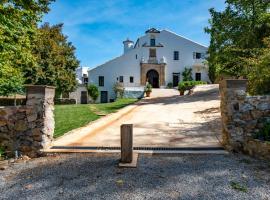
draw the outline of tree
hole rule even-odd
[[[96,85],[92,84],[91,84],[87,86],[88,95],[92,98],[94,102],[96,101],[99,95],[98,87]]]
[[[21,90],[26,69],[30,69],[34,67],[36,62],[34,57],[32,54],[32,44],[31,42],[35,36],[37,28],[37,24],[40,20],[43,14],[49,11],[49,4],[52,0],[2,0],[0,6],[0,70],[1,68],[0,77],[1,91],[0,91],[2,95],[9,95],[20,90]],[[12,78],[10,73],[14,73],[14,77],[13,75]]]
[[[35,45],[33,49],[33,54],[35,55],[37,63],[37,67],[31,69],[36,71],[29,76],[28,77],[28,82],[38,84],[51,85],[56,86],[56,91],[58,95],[64,92],[70,92],[74,90],[77,85],[76,79],[76,75],[75,71],[79,66],[79,62],[75,55],[75,48],[71,43],[67,41],[67,37],[62,32],[63,24],[59,24],[50,26],[47,22],[38,29],[38,36],[35,41]]]
[[[183,81],[192,81],[193,80],[192,75],[192,68],[186,68],[186,66],[183,72],[182,71]]]
[[[215,11],[213,8],[210,9],[211,19],[209,20],[210,26],[205,29],[206,32],[210,34],[211,39],[210,41],[208,62],[209,66],[209,76],[212,81],[223,74],[235,77],[239,77],[242,76],[247,77],[249,73],[250,63],[250,59],[256,58],[260,53],[260,49],[265,47],[263,39],[270,36],[270,21],[269,8],[270,2],[267,0],[226,0],[227,5],[224,11],[220,12]]]
[[[6,65],[5,65],[1,67],[0,68],[0,96],[8,96],[14,94],[21,93],[22,91],[22,85],[24,81],[21,73],[18,69],[10,67]]]
[[[269,38],[264,40],[264,41],[267,46],[261,50],[261,55],[251,61],[252,65],[252,67],[250,67],[250,70],[248,76],[249,83],[248,85],[250,94],[254,95],[255,94],[270,94],[270,36]]]

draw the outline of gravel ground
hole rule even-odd
[[[24,163],[17,163],[5,170],[0,172],[0,199],[29,199],[33,200],[52,199],[134,199],[230,199],[270,199],[270,163],[258,160],[238,154],[218,155],[183,155],[171,156],[157,155],[153,156],[149,155],[140,155],[138,168],[134,169],[119,169],[117,166],[119,154],[81,154],[60,154],[31,160]]]

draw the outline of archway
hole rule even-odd
[[[159,88],[159,73],[155,70],[151,69],[153,70],[149,70],[146,75],[146,80],[151,84],[153,88]]]

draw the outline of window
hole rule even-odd
[[[137,60],[137,53],[135,57],[136,57]]]
[[[193,52],[193,59],[204,59],[205,58],[205,54],[203,53]]]
[[[155,39],[150,39],[150,46],[155,46]]]
[[[149,49],[149,57],[154,58],[156,58],[156,49]]]
[[[99,76],[99,86],[104,86],[104,76]]]
[[[130,83],[133,83],[134,81],[134,77],[132,76],[130,76]]]
[[[196,73],[195,76],[195,80],[197,81],[201,81],[201,73]]]
[[[123,76],[120,76],[119,79],[120,79],[119,82],[123,83],[124,82],[123,78],[124,80]]]
[[[174,60],[179,60],[179,51],[174,51]]]
[[[84,84],[88,83],[88,78],[83,78],[83,83],[86,83]]]

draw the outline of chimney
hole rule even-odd
[[[134,44],[135,43],[127,38],[124,42],[123,40],[124,48],[124,55],[126,53],[133,48]]]

